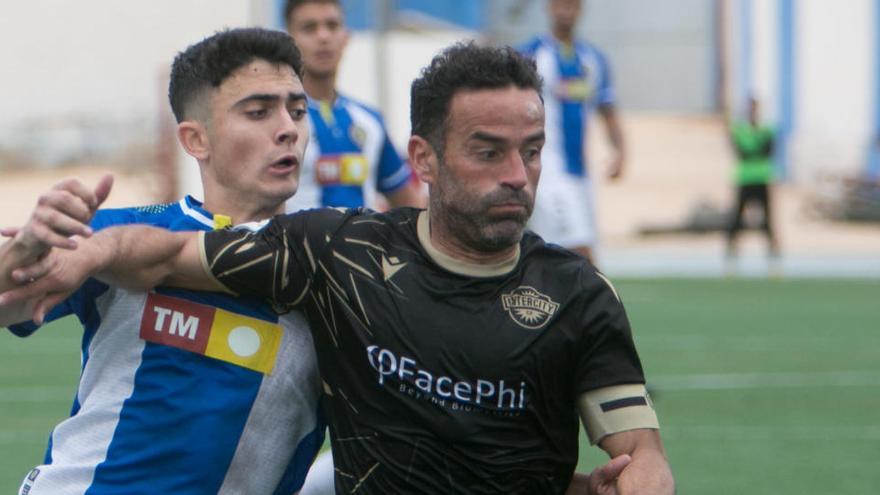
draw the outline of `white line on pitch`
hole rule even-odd
[[[835,387],[876,386],[880,385],[880,372],[872,371],[832,371],[828,372],[781,372],[757,373],[701,374],[648,376],[648,385],[661,391],[666,390],[700,390],[745,389],[812,387]]]

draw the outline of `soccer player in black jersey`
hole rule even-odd
[[[382,214],[364,210],[315,210],[275,218],[257,232],[231,229],[188,236],[141,227],[107,229],[82,242],[77,251],[61,251],[24,272],[41,280],[0,298],[0,302],[31,290],[64,290],[91,273],[120,286],[139,287],[161,283],[263,296],[282,312],[294,307],[305,309],[313,329],[330,422],[338,493],[574,493],[674,493],[674,485],[624,308],[609,281],[583,258],[523,231],[535,201],[545,120],[535,66],[510,49],[455,45],[437,56],[413,84],[409,157],[421,180],[431,188],[429,209],[400,209]],[[570,483],[578,455],[578,414],[589,437],[615,459],[590,475],[587,487]],[[56,295],[37,306],[38,318]]]

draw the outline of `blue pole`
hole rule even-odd
[[[873,3],[874,12],[873,19],[874,25],[873,30],[874,34],[873,47],[874,81],[873,93],[874,103],[873,130],[868,142],[867,165],[866,175],[870,178],[880,179],[880,0],[875,0]]]
[[[731,113],[731,117],[735,119],[744,119],[748,117],[744,114],[749,97],[753,90],[752,86],[753,80],[753,29],[752,0],[739,0],[739,25],[740,39],[739,49],[741,57],[739,76],[738,100],[735,107]]]
[[[779,11],[779,111],[778,134],[776,153],[776,159],[777,175],[784,180],[788,178],[790,172],[789,165],[789,145],[790,137],[794,128],[795,116],[795,91],[794,78],[795,64],[794,55],[795,33],[795,11],[794,0],[780,0]]]
[[[273,19],[272,27],[276,29],[282,30],[286,31],[287,28],[286,23],[287,20],[283,18],[284,16],[283,10],[286,4],[286,0],[272,0],[272,6],[274,14]]]

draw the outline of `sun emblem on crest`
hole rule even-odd
[[[501,296],[503,307],[514,321],[521,326],[530,329],[540,329],[546,325],[559,308],[559,304],[530,286],[520,286],[511,292]]]

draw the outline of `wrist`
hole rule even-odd
[[[115,248],[113,243],[102,233],[98,233],[87,239],[80,239],[78,249],[84,250],[84,259],[87,260],[87,265],[90,274],[94,275],[108,270],[112,265],[115,255]]]

